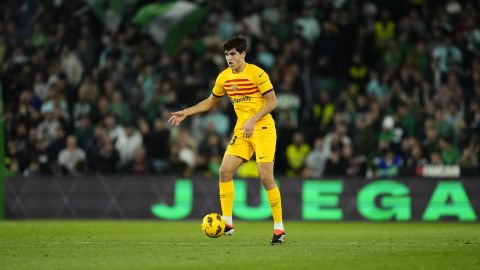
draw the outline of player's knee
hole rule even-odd
[[[266,190],[270,190],[276,187],[276,184],[274,178],[270,176],[260,176],[260,179],[262,184]]]
[[[234,174],[233,170],[225,166],[221,166],[219,169],[220,182],[221,181],[228,181],[232,180],[233,174]]]
[[[263,179],[273,179],[273,172],[270,168],[263,166],[258,166],[258,169],[259,175],[263,182]]]

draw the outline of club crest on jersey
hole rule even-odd
[[[238,89],[238,85],[237,84],[233,84],[232,86],[232,90],[235,91],[239,90]]]

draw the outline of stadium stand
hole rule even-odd
[[[194,117],[179,129],[165,124],[170,112],[194,104],[210,94],[216,74],[226,67],[221,50],[223,40],[239,33],[249,40],[247,60],[269,71],[278,99],[278,106],[274,114],[278,130],[276,172],[287,176],[320,177],[331,175],[390,177],[417,174],[419,165],[436,164],[461,166],[462,174],[479,175],[480,141],[480,9],[478,1],[359,1],[325,0],[297,1],[252,1],[252,5],[241,5],[239,1],[210,1],[190,2],[198,8],[198,24],[189,25],[184,35],[169,36],[160,44],[157,36],[138,23],[138,12],[152,1],[102,1],[125,3],[115,22],[111,17],[113,8],[94,6],[95,1],[2,1],[0,21],[0,76],[4,102],[6,164],[10,174],[27,176],[77,174],[141,174],[216,175],[234,120],[234,113],[226,97],[218,110]],[[67,140],[87,159],[65,167]]]

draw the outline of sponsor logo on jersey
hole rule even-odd
[[[237,103],[250,101],[252,98],[249,96],[244,96],[240,98],[234,98],[230,97],[232,104],[237,104]]]

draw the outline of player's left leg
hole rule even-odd
[[[271,208],[273,218],[274,222],[274,234],[271,242],[274,244],[283,243],[285,236],[285,232],[282,219],[282,208],[281,197],[279,189],[274,179],[274,162],[258,162],[257,165],[261,181],[267,193],[267,195]]]

